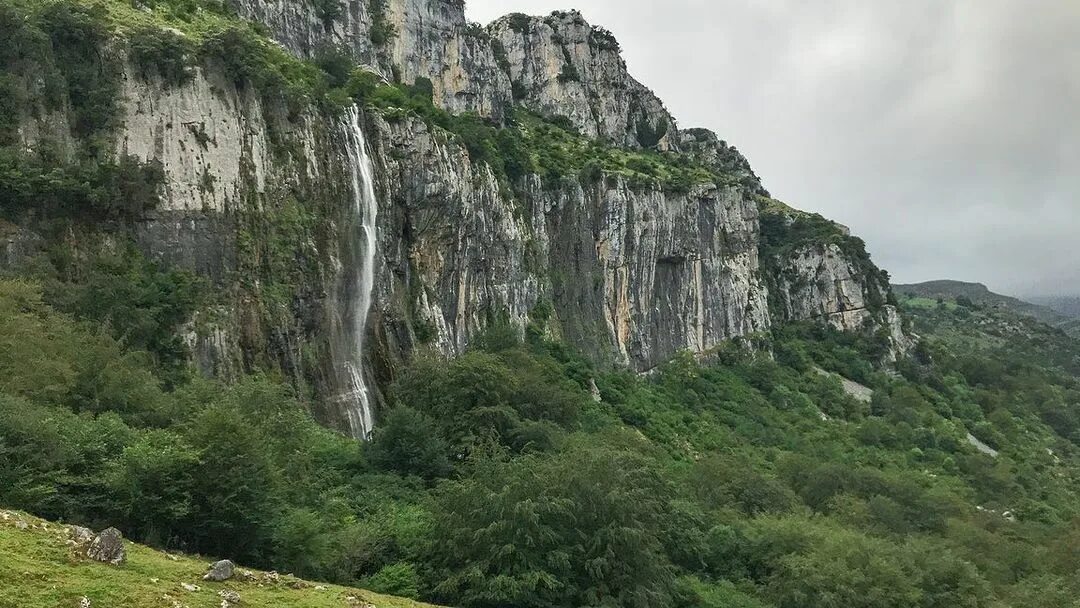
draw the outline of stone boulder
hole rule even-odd
[[[80,526],[72,526],[68,528],[69,539],[68,543],[76,557],[85,558],[95,538],[95,535],[93,531],[87,528]]]
[[[115,528],[108,528],[96,536],[91,543],[87,553],[87,557],[93,560],[114,565],[121,565],[126,559],[126,552],[123,537],[120,531]]]
[[[211,564],[208,572],[204,575],[203,580],[218,582],[225,581],[233,577],[235,566],[230,560],[222,560]]]
[[[88,545],[92,543],[95,537],[93,531],[88,528],[80,526],[71,526],[69,529],[70,538],[78,545]]]

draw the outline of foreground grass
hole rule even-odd
[[[160,607],[169,608],[219,608],[223,603],[219,591],[232,590],[240,595],[240,607],[323,608],[422,608],[431,606],[410,600],[385,596],[358,589],[312,583],[284,575],[277,581],[265,580],[263,572],[253,571],[254,581],[229,580],[223,583],[204,582],[202,577],[210,560],[170,554],[127,542],[127,563],[116,567],[76,558],[68,543],[68,528],[18,512],[0,510],[0,608],[77,608],[83,598],[89,599],[92,608]],[[192,592],[182,588],[181,583],[196,585],[200,590]]]

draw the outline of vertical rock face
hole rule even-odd
[[[609,32],[589,25],[577,11],[571,11],[542,18],[511,15],[494,22],[489,29],[506,57],[516,101],[544,114],[566,116],[585,135],[612,141],[621,146],[671,149],[677,146],[676,122],[653,92],[630,76],[620,55],[618,43]]]
[[[512,100],[508,71],[499,64],[489,35],[481,27],[466,22],[463,0],[344,0],[338,4],[339,10],[331,12],[325,8],[333,3],[290,0],[230,0],[240,16],[264,24],[279,43],[299,56],[310,57],[329,47],[344,49],[362,63],[379,71],[388,79],[410,84],[423,77],[432,81],[435,103],[454,113],[471,111],[500,121],[506,104]]]
[[[597,358],[646,370],[683,349],[704,351],[728,339],[768,328],[766,290],[757,276],[757,206],[737,188],[699,187],[686,194],[669,194],[659,189],[635,190],[615,176],[594,184],[544,184],[538,177],[530,180],[520,201],[507,198],[486,166],[473,166],[462,149],[415,119],[391,123],[374,119],[376,150],[383,168],[385,197],[380,246],[385,268],[379,280],[381,329],[386,344],[409,345],[425,339],[448,353],[460,352],[476,332],[498,318],[523,326],[539,302],[552,304],[562,335]]]
[[[466,23],[463,0],[389,0],[387,16],[396,33],[390,42],[392,60],[401,81],[411,83],[420,77],[432,80],[435,102],[453,113],[472,111],[500,120],[505,106],[512,101],[509,76],[497,60],[491,38],[483,28]]]
[[[501,121],[506,103],[520,103],[543,114],[565,116],[585,135],[610,141],[621,147],[675,149],[680,144],[675,120],[654,93],[629,75],[617,41],[607,30],[589,25],[578,11],[558,12],[543,18],[517,14],[505,17],[485,28],[466,22],[463,0],[344,0],[338,11],[328,12],[323,3],[291,0],[229,0],[240,16],[264,24],[279,44],[305,58],[331,45],[347,50],[360,61],[379,70],[386,78],[410,84],[423,77],[432,81],[435,103],[454,113],[469,111]]]
[[[797,249],[789,259],[781,274],[781,288],[778,295],[783,302],[785,316],[790,319],[826,318],[835,325],[847,329],[855,328],[850,322],[855,314],[866,310],[868,305],[864,290],[865,277],[859,275],[850,261],[836,244],[812,244]]]
[[[379,60],[376,46],[372,42],[370,32],[375,21],[369,0],[344,0],[337,4],[304,0],[229,0],[229,4],[241,18],[263,24],[277,41],[288,50],[302,57],[310,57],[323,48],[336,45],[350,50],[357,59],[370,65],[376,65]]]
[[[766,293],[757,276],[757,209],[736,188],[699,187],[686,194],[666,193],[660,190],[635,191],[619,178],[584,187],[576,186],[554,199],[539,192],[533,205],[545,208],[547,235],[547,263],[551,268],[554,305],[568,338],[601,359],[612,359],[640,370],[653,367],[680,350],[706,351],[724,340],[768,328]]]
[[[237,206],[249,190],[256,193],[264,193],[271,162],[267,128],[262,108],[256,95],[240,93],[223,78],[216,78],[213,71],[183,86],[166,88],[159,82],[148,82],[131,74],[126,74],[122,91],[124,127],[117,141],[118,153],[156,160],[162,164],[168,176],[160,207],[164,211],[223,211]]]
[[[670,189],[611,174],[568,180],[528,175],[510,187],[445,131],[403,113],[366,113],[360,122],[372,156],[378,205],[377,248],[364,366],[377,388],[417,346],[428,345],[450,356],[462,352],[479,331],[497,321],[523,327],[539,312],[553,311],[549,327],[599,361],[646,371],[682,350],[706,352],[726,340],[761,332],[778,322],[815,318],[849,331],[885,331],[896,355],[909,346],[895,310],[880,300],[889,285],[867,259],[825,240],[782,247],[767,241],[758,202],[767,194],[745,158],[710,131],[679,130],[659,99],[629,75],[613,37],[571,12],[540,18],[511,15],[484,29],[466,23],[461,0],[348,0],[331,16],[322,3],[293,0],[231,0],[240,15],[262,22],[284,47],[308,57],[325,44],[344,45],[358,59],[406,82],[430,78],[436,103],[453,111],[474,111],[496,119],[511,100],[544,114],[565,116],[583,133],[624,147],[678,150],[717,174],[720,183]],[[355,359],[355,281],[361,237],[351,199],[349,135],[342,117],[313,108],[296,115],[251,91],[238,90],[216,65],[204,65],[181,87],[126,74],[115,152],[160,163],[166,177],[161,206],[136,228],[136,240],[150,258],[209,277],[221,296],[190,322],[186,337],[198,366],[206,373],[227,377],[242,370],[274,367],[315,395],[316,414],[329,425],[347,429],[339,397],[351,385],[344,363]],[[0,266],[19,255],[30,237],[0,225]],[[27,120],[20,131],[28,142],[65,124],[63,113]]]
[[[839,330],[851,332],[868,331],[882,331],[889,345],[885,360],[894,361],[901,357],[913,347],[912,339],[903,331],[899,314],[895,306],[883,302],[884,294],[890,293],[887,280],[878,275],[869,275],[860,269],[838,245],[817,243],[797,248],[786,261],[778,274],[779,286],[775,298],[782,303],[782,317],[776,320],[822,320]]]

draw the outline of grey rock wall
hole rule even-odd
[[[475,163],[451,135],[418,119],[365,114],[363,126],[373,158],[379,204],[375,288],[364,361],[375,386],[386,383],[415,349],[428,345],[449,356],[461,353],[484,327],[503,320],[523,329],[538,306],[553,309],[552,330],[599,361],[646,371],[681,351],[707,352],[728,339],[767,331],[774,323],[814,318],[848,331],[888,331],[896,357],[910,347],[895,310],[866,300],[881,277],[868,275],[835,245],[808,245],[780,263],[780,277],[770,281],[759,253],[761,229],[756,198],[765,191],[743,156],[706,130],[680,131],[657,97],[630,76],[613,40],[572,11],[543,18],[509,16],[484,29],[467,24],[459,0],[388,0],[383,16],[397,34],[380,46],[371,41],[372,16],[368,0],[348,0],[333,23],[320,18],[313,4],[291,0],[234,0],[240,14],[264,23],[283,46],[305,56],[327,43],[346,45],[358,59],[405,80],[431,78],[437,103],[453,111],[475,111],[497,119],[511,98],[539,112],[567,116],[583,133],[628,147],[678,148],[732,179],[679,192],[633,185],[613,174],[588,183],[527,177],[510,192],[485,165]],[[189,83],[174,88],[127,73],[115,152],[161,163],[166,175],[161,207],[136,227],[136,241],[150,258],[203,275],[215,286],[216,300],[190,322],[185,337],[204,373],[227,377],[255,368],[277,368],[315,398],[317,415],[329,425],[344,425],[338,397],[350,389],[344,365],[357,356],[349,330],[358,297],[352,280],[361,238],[351,199],[349,140],[342,119],[314,109],[295,117],[236,87],[213,66],[204,66]],[[66,123],[62,113],[28,121],[21,130],[28,143]],[[1,243],[5,259],[18,256],[25,238],[9,230]],[[646,126],[658,140],[642,142]]]
[[[653,92],[630,76],[614,40],[586,22],[579,12],[572,11],[543,17],[507,16],[493,23],[488,29],[506,52],[515,99],[541,114],[566,116],[585,135],[612,141],[620,146],[635,148],[646,146],[667,149],[677,148],[678,139],[676,122]]]

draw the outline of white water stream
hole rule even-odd
[[[378,205],[374,188],[373,167],[361,127],[359,109],[354,105],[347,112],[348,151],[353,193],[353,211],[360,220],[363,234],[362,250],[356,270],[356,295],[352,330],[355,352],[346,365],[351,384],[351,392],[344,401],[351,435],[356,438],[365,440],[369,438],[374,424],[374,420],[371,395],[365,380],[363,366],[364,344],[368,315],[371,307],[375,268],[375,256],[377,243],[376,224]]]

